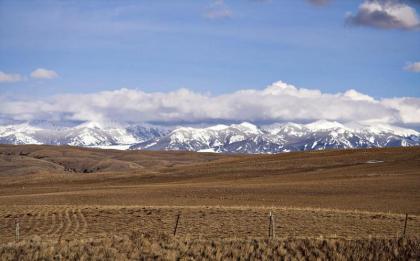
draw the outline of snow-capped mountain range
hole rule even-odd
[[[181,150],[205,152],[244,153],[277,153],[295,151],[318,150],[334,148],[335,149],[382,147],[403,146],[420,146],[420,133],[414,130],[394,126],[377,124],[373,125],[345,124],[329,121],[318,121],[308,124],[285,123],[260,126],[245,122],[240,124],[224,125],[216,125],[202,128],[184,127],[176,127],[172,128],[142,125],[134,125],[102,124],[90,122],[74,126],[58,127],[51,125],[35,125],[27,123],[0,126],[0,143],[7,144],[41,144],[64,145],[123,149],[150,150]]]
[[[151,127],[135,125],[123,126],[116,124],[102,124],[95,122],[89,122],[78,125],[69,127],[58,127],[43,124],[40,126],[25,123],[10,125],[0,126],[0,144],[37,144],[64,145],[93,147],[123,149],[128,149],[131,145],[166,135],[168,131],[162,128]]]

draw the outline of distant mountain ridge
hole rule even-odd
[[[218,125],[206,128],[177,128],[165,136],[143,142],[129,147],[133,149],[162,150],[177,150],[200,151],[234,153],[278,153],[283,152],[329,149],[364,148],[399,146],[415,146],[420,145],[420,135],[417,131],[386,125],[349,127],[337,122],[322,121],[318,121],[310,124],[304,124],[288,123],[262,127],[247,123],[228,125]]]
[[[0,126],[0,144],[37,144],[64,145],[94,147],[107,147],[121,149],[127,149],[130,145],[134,144],[165,135],[168,131],[167,130],[153,127],[134,125],[124,127],[117,125],[105,125],[95,122],[88,122],[79,125],[70,127],[38,126],[33,126],[27,123],[11,125]]]
[[[91,122],[69,127],[43,126],[32,125],[28,123],[0,126],[0,143],[7,144],[39,144],[62,145],[141,150],[176,150],[229,153],[258,153],[268,154],[295,151],[334,149],[363,148],[409,146],[420,146],[420,133],[414,130],[388,125],[379,124],[373,125],[343,124],[332,121],[317,121],[309,124],[286,123],[274,124],[267,126],[259,126],[246,122],[240,124],[222,125],[216,125],[202,128],[184,127],[168,128],[152,126],[132,125],[121,126],[116,124],[102,124]]]

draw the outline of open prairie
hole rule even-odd
[[[226,155],[201,153],[179,152],[123,151],[46,146],[14,146],[0,145],[0,206],[19,205],[102,205],[181,206],[244,206],[321,208],[401,213],[420,214],[420,147],[358,150],[324,151],[270,155]]]
[[[5,243],[15,240],[15,221],[19,219],[21,240],[37,236],[44,240],[101,239],[111,236],[128,237],[135,231],[156,237],[162,234],[169,235],[173,233],[176,217],[180,214],[177,236],[198,240],[235,239],[265,239],[268,233],[268,215],[271,211],[275,218],[275,233],[277,238],[324,238],[350,240],[374,238],[387,239],[398,238],[402,233],[407,212],[407,236],[417,238],[420,234],[420,148],[400,148],[305,152],[274,155],[229,155],[180,152],[123,151],[51,146],[18,146],[0,145],[0,242]]]

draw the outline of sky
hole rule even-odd
[[[260,122],[329,120],[378,122],[416,127],[420,127],[420,0],[280,0],[211,0],[143,1],[139,0],[101,1],[0,0],[0,119],[25,120],[118,120],[144,122],[195,122],[223,120]]]

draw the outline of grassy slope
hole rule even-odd
[[[118,151],[46,146],[11,146],[1,145],[0,150],[0,205],[20,204],[125,205],[172,205],[277,206],[352,209],[375,211],[420,214],[420,148],[399,148],[291,153],[275,155],[227,155],[179,152]],[[366,163],[373,160],[381,161],[377,163]]]

